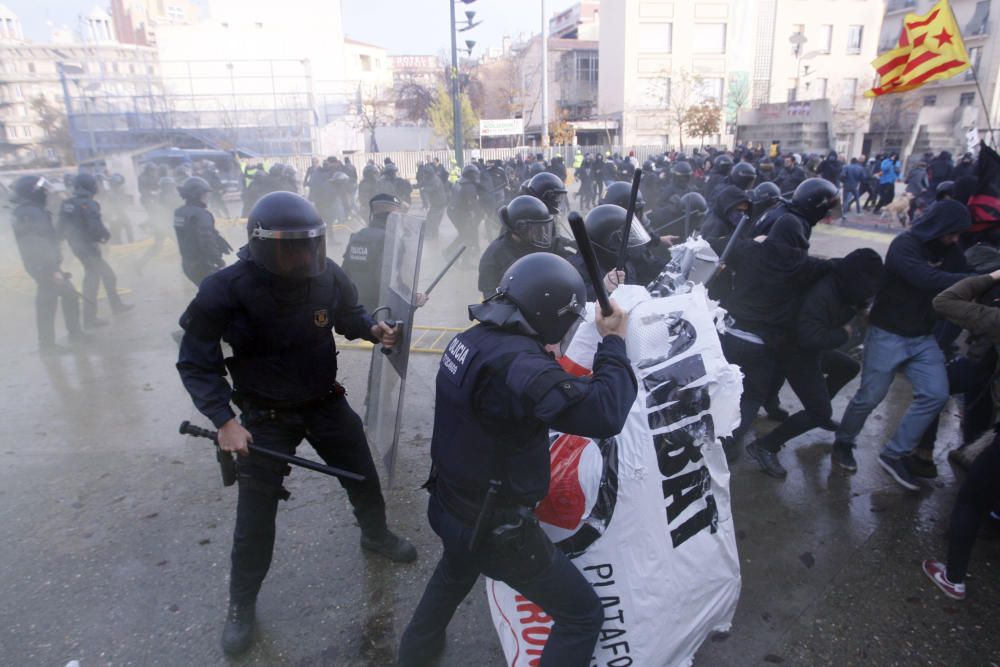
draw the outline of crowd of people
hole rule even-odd
[[[934,455],[939,414],[952,394],[961,394],[963,447],[989,434],[995,420],[1000,310],[1000,232],[971,228],[972,155],[953,165],[947,153],[917,162],[905,179],[914,218],[882,255],[861,247],[838,259],[809,254],[813,228],[851,206],[881,210],[892,203],[900,169],[897,155],[845,161],[740,147],[732,151],[665,152],[638,163],[634,155],[578,153],[568,168],[563,157],[534,154],[449,168],[432,158],[417,165],[415,188],[392,161],[364,164],[360,176],[349,158],[315,159],[302,178],[286,164],[248,167],[242,194],[249,241],[229,267],[223,257],[233,251],[216,229],[212,210],[225,211],[220,185],[209,164],[182,172],[147,164],[137,184],[153,244],[142,259],[148,262],[174,230],[184,275],[200,289],[181,319],[179,372],[197,408],[218,427],[221,448],[240,453],[240,488],[224,649],[238,654],[251,644],[255,600],[270,563],[284,468],[248,451],[251,441],[289,454],[306,437],[327,463],[363,473],[364,481],[342,480],[362,529],[362,546],[399,563],[416,559],[414,546],[388,529],[382,493],[361,425],[336,380],[336,351],[329,341],[331,329],[392,348],[397,338],[393,325],[371,318],[378,305],[382,243],[388,215],[421,203],[427,238],[439,237],[445,217],[457,232],[447,252],[465,245],[485,301],[469,311],[479,324],[449,343],[437,382],[430,517],[446,551],[403,638],[400,664],[419,664],[443,646],[445,625],[481,571],[510,583],[547,609],[556,622],[543,656],[560,664],[584,664],[600,626],[600,607],[590,588],[522,511],[544,497],[549,427],[600,438],[619,431],[637,390],[622,343],[628,316],[619,309],[597,321],[604,340],[593,363],[598,383],[567,376],[549,356],[595,293],[579,251],[563,230],[571,205],[570,175],[606,289],[652,283],[670,263],[672,245],[698,234],[724,259],[707,290],[729,312],[721,341],[725,357],[744,372],[740,427],[723,444],[731,463],[745,450],[755,466],[774,479],[788,475],[778,455],[790,440],[815,428],[833,433],[832,464],[847,474],[858,470],[859,433],[900,372],[912,384],[913,400],[876,460],[893,481],[911,492],[937,473]],[[125,203],[115,204],[123,180],[80,172],[52,218],[46,180],[26,175],[13,184],[14,230],[26,269],[37,283],[38,344],[45,353],[62,352],[55,340],[54,316],[61,301],[71,343],[86,342],[88,330],[107,324],[97,316],[97,290],[103,282],[112,313],[126,312],[100,244],[133,238]],[[997,529],[1000,441],[994,439],[973,462],[953,513],[947,562],[927,560],[923,569],[947,595],[961,600],[971,547],[981,529]],[[489,519],[497,531],[514,521],[513,552],[495,545],[468,556],[479,514],[493,493],[504,508]],[[356,226],[341,263],[327,259],[329,226]],[[60,265],[63,238],[84,266],[83,289],[79,294]],[[860,384],[839,421],[833,413],[832,399],[860,374]],[[802,406],[792,414],[782,408],[778,395],[786,382]],[[634,218],[625,237],[633,177],[640,175]],[[753,426],[762,408],[777,427],[759,436]],[[456,442],[488,442],[489,455],[456,449]],[[233,355],[223,363],[220,341],[230,343]]]

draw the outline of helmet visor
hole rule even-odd
[[[632,221],[627,247],[632,248],[644,246],[650,242],[651,238],[648,232],[636,216]],[[611,250],[616,252],[621,245],[621,230],[616,230],[611,237],[612,246]]]
[[[258,227],[253,231],[250,241],[252,258],[271,273],[285,278],[302,279],[321,275],[326,267],[325,228],[297,231],[275,230],[266,230]]]
[[[518,235],[522,237],[525,241],[538,248],[547,250],[552,246],[554,234],[554,223],[551,219],[547,221],[538,221],[524,222],[519,225]]]
[[[563,190],[553,190],[543,194],[543,200],[553,215],[558,215],[567,216],[570,210],[569,202],[567,192]]]

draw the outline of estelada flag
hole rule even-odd
[[[973,219],[973,224],[970,231],[979,232],[1000,227],[1000,155],[984,143],[981,143],[978,161],[977,186],[975,193],[968,201],[968,206]]]
[[[915,89],[933,80],[949,78],[970,68],[971,64],[953,14],[947,0],[940,0],[926,15],[909,14],[905,16],[897,47],[880,56],[872,62],[880,78],[880,84],[865,93],[865,97],[874,97],[892,93],[899,93]]]

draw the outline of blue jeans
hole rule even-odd
[[[861,211],[860,198],[860,194],[857,187],[849,188],[844,186],[843,211],[845,214],[849,212],[852,201],[855,205],[856,211],[860,215]]]
[[[900,336],[870,325],[865,341],[861,385],[846,409],[835,437],[838,442],[854,444],[869,415],[885,398],[897,372],[901,370],[912,384],[914,397],[895,432],[883,449],[885,455],[895,458],[906,456],[915,449],[923,433],[943,408],[949,396],[948,381],[944,356],[932,335],[909,338]]]

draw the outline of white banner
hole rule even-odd
[[[551,439],[552,477],[549,494],[535,511],[548,535],[573,560],[601,598],[605,620],[591,663],[593,667],[646,667],[687,665],[711,631],[729,629],[742,585],[730,504],[729,472],[719,438],[730,434],[739,422],[741,371],[724,360],[715,320],[722,315],[699,284],[689,293],[654,299],[642,287],[619,287],[613,296],[630,314],[627,347],[639,384],[638,396],[621,435],[602,441],[553,433]],[[487,594],[494,623],[509,665],[519,667],[536,666],[551,629],[551,620],[541,609],[499,581],[486,580]],[[590,303],[587,322],[580,326],[562,363],[570,372],[587,373],[599,340]]]
[[[524,126],[523,119],[516,118],[512,119],[480,120],[480,137],[486,137],[521,135],[524,133]]]
[[[974,127],[968,130],[966,134],[967,148],[967,152],[972,153],[974,156],[978,154],[980,139],[978,128]]]

